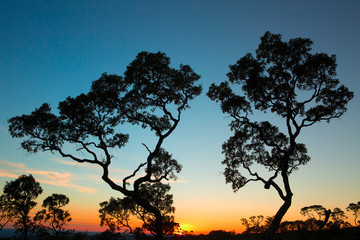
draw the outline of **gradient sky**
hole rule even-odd
[[[91,165],[82,165],[49,153],[29,154],[20,148],[20,140],[11,138],[7,130],[9,118],[32,111],[46,101],[55,109],[58,102],[89,90],[91,81],[98,79],[103,72],[122,75],[126,67],[140,51],[164,52],[171,58],[173,67],[178,67],[181,63],[188,64],[200,75],[204,93],[191,103],[192,108],[185,112],[177,129],[165,142],[164,147],[184,166],[177,182],[171,184],[175,202],[177,221],[198,233],[218,229],[242,231],[241,218],[256,215],[273,216],[282,204],[274,189],[265,190],[261,184],[249,184],[235,194],[225,182],[223,175],[221,145],[231,134],[227,126],[230,120],[222,114],[218,105],[204,95],[211,83],[218,83],[225,80],[229,64],[233,64],[247,52],[255,53],[260,37],[267,31],[282,34],[284,40],[296,37],[307,37],[314,41],[313,51],[337,55],[338,66],[337,70],[340,81],[356,94],[348,107],[348,111],[341,119],[316,125],[302,132],[300,140],[307,145],[312,161],[290,176],[294,194],[292,206],[284,220],[305,219],[299,213],[301,207],[320,204],[327,208],[341,207],[344,211],[349,203],[360,201],[360,160],[360,110],[359,106],[360,80],[360,2],[323,0],[313,1],[239,1],[221,0],[138,1],[62,1],[33,1],[0,0],[0,186],[22,174],[32,174],[42,185],[44,192],[38,200],[40,206],[43,199],[53,193],[64,193],[70,198],[69,210],[74,220],[69,227],[84,230],[104,230],[99,227],[98,210],[99,202],[107,200],[112,196],[123,197],[100,180],[101,170]],[[116,152],[118,160],[112,165],[112,176],[119,179],[129,173],[143,160],[147,150],[140,143],[152,144],[155,137],[129,126],[130,142],[124,149]]]

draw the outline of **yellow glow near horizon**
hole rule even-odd
[[[192,232],[193,230],[193,226],[189,224],[180,223],[179,227],[176,228],[174,232],[174,234],[179,235],[181,235]]]
[[[184,223],[180,224],[180,228],[184,231],[188,231],[189,232],[194,230],[192,225],[188,224],[182,224]]]

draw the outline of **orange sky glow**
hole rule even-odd
[[[196,234],[206,234],[213,230],[234,231],[240,234],[244,229],[240,219],[261,215],[265,217],[274,216],[283,202],[274,188],[264,189],[264,185],[258,182],[250,182],[234,193],[230,184],[225,183],[222,145],[233,133],[229,126],[232,117],[224,115],[219,104],[211,100],[205,95],[212,83],[219,84],[228,79],[229,67],[248,53],[255,55],[261,37],[267,31],[281,35],[283,41],[300,37],[312,39],[312,53],[336,54],[338,80],[356,94],[348,105],[348,111],[338,120],[315,124],[302,131],[296,142],[305,144],[311,161],[290,174],[290,182],[293,198],[291,206],[284,217],[283,221],[306,220],[300,213],[302,206],[321,205],[328,209],[341,208],[348,217],[347,221],[354,226],[354,216],[345,209],[349,204],[360,202],[360,158],[360,67],[360,13],[360,1],[329,1],[325,0],[281,1],[196,0],[170,1],[100,1],[96,0],[78,1],[33,1],[13,0],[1,1],[0,14],[0,135],[0,195],[5,184],[23,174],[32,174],[43,188],[32,214],[40,210],[44,199],[54,193],[65,194],[71,202],[63,208],[71,213],[72,220],[66,228],[81,231],[105,231],[106,227],[100,227],[99,204],[113,197],[124,198],[121,193],[113,190],[102,179],[102,168],[96,165],[82,164],[49,152],[28,153],[21,146],[21,139],[12,137],[8,131],[9,119],[24,114],[29,114],[44,103],[49,103],[53,113],[58,114],[58,103],[69,97],[75,97],[90,90],[92,81],[99,79],[104,72],[123,76],[127,67],[141,51],[165,53],[171,60],[171,67],[178,69],[181,64],[188,65],[201,77],[199,81],[203,88],[202,94],[189,102],[190,108],[183,112],[177,128],[164,141],[162,146],[183,166],[177,181],[169,182],[173,196],[175,211],[175,219],[185,231],[192,231]],[[129,141],[124,147],[111,150],[112,160],[108,174],[114,182],[121,184],[124,177],[132,174],[137,167],[146,161],[149,149],[153,149],[157,140],[156,134],[148,128],[125,123],[114,131],[129,134]],[[287,123],[269,111],[265,114],[254,114],[252,120],[270,122],[283,130]],[[255,171],[269,180],[269,171],[253,164]],[[64,148],[73,150],[72,145],[65,143]],[[140,222],[133,220],[134,226],[141,226]],[[142,169],[137,174],[142,174],[146,170]],[[83,152],[76,151],[81,157]],[[281,180],[275,180],[281,186]]]

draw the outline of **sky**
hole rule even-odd
[[[329,123],[321,123],[304,130],[299,140],[307,145],[311,161],[289,177],[294,195],[292,205],[284,220],[306,219],[300,214],[301,207],[318,204],[331,209],[338,206],[345,211],[348,204],[360,201],[360,158],[360,110],[359,105],[360,77],[360,2],[356,0],[338,1],[329,0],[305,1],[276,0],[272,1],[243,1],[219,0],[139,1],[135,0],[101,1],[36,1],[0,0],[0,190],[8,182],[23,174],[32,174],[42,185],[44,192],[37,200],[39,209],[43,199],[53,193],[62,193],[70,198],[69,208],[73,221],[68,227],[80,230],[105,231],[99,225],[98,211],[100,202],[107,200],[112,196],[123,197],[120,193],[114,191],[102,181],[100,169],[92,165],[80,164],[50,153],[29,154],[20,148],[21,139],[12,139],[9,133],[7,120],[12,117],[29,113],[46,101],[56,110],[58,102],[69,96],[74,97],[89,90],[92,81],[97,79],[104,73],[123,75],[127,65],[142,51],[156,52],[161,51],[171,58],[171,66],[178,68],[181,63],[190,65],[201,77],[200,81],[203,87],[203,94],[190,103],[191,108],[184,112],[179,126],[163,145],[184,167],[176,182],[171,183],[176,211],[174,220],[196,233],[206,233],[212,230],[243,231],[240,219],[256,215],[273,216],[282,203],[274,189],[266,190],[261,184],[251,183],[234,193],[223,177],[221,145],[231,134],[228,126],[230,118],[222,114],[219,105],[205,96],[210,84],[225,81],[230,65],[249,52],[254,53],[260,41],[260,37],[267,31],[281,34],[284,41],[297,37],[309,38],[314,42],[313,51],[337,55],[337,71],[339,80],[355,94],[344,116]],[[126,147],[116,152],[116,160],[112,165],[111,176],[116,180],[130,173],[143,160],[147,152],[142,143],[151,145],[157,139],[146,131],[128,126],[130,141]],[[269,115],[269,119],[281,126],[281,122]],[[349,222],[353,222],[353,217],[348,212]]]

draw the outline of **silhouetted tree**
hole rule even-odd
[[[308,217],[307,224],[308,225],[308,230],[318,230],[322,230],[323,228],[327,223],[331,214],[331,210],[325,210],[327,209],[320,205],[310,205],[312,206],[302,207],[300,213],[303,215]],[[312,225],[316,225],[316,229],[310,228],[312,229],[309,229],[309,227]]]
[[[298,230],[308,229],[308,228],[306,225],[308,224],[303,221],[299,220],[294,220],[296,221],[287,221],[281,222],[281,223],[278,230],[280,233],[285,232],[297,231]]]
[[[331,215],[331,222],[330,220],[327,224],[327,228],[332,229],[339,229],[345,227],[350,227],[351,225],[347,222],[344,220],[348,218],[347,217],[344,212],[344,211],[337,207],[335,207],[331,212],[330,217]]]
[[[360,221],[357,221],[357,217],[359,216],[360,212],[360,201],[357,203],[350,203],[348,207],[345,209],[348,211],[352,211],[354,216],[354,220],[355,226],[359,226],[360,225]]]
[[[266,238],[270,238],[279,226],[281,220],[291,205],[293,195],[290,184],[289,175],[301,165],[305,164],[310,160],[305,145],[296,141],[303,129],[311,126],[316,123],[338,118],[345,113],[347,104],[353,97],[353,93],[344,86],[339,86],[339,80],[335,78],[336,74],[336,59],[334,55],[330,56],[324,53],[310,53],[312,43],[311,39],[301,38],[291,39],[287,42],[282,42],[280,34],[273,34],[266,31],[256,52],[256,57],[249,53],[238,60],[236,64],[230,66],[230,71],[227,75],[229,80],[218,85],[212,84],[207,95],[213,100],[221,103],[222,112],[232,117],[230,127],[234,134],[223,145],[223,151],[225,158],[222,162],[226,167],[224,172],[226,183],[231,183],[234,191],[238,190],[246,184],[253,181],[261,181],[264,185],[265,189],[274,188],[283,202],[266,234]],[[271,112],[281,118],[285,131],[281,132],[279,128],[268,121],[257,122],[251,119],[251,115],[256,114],[256,110],[265,113]],[[262,165],[273,174],[268,177],[261,176],[253,168],[254,164]],[[241,85],[242,95],[238,95],[233,91],[240,88],[231,88],[230,84]],[[283,187],[278,183],[277,178],[281,178]],[[247,175],[239,170],[244,170]]]
[[[124,232],[128,231],[135,234],[135,230],[131,225],[131,217],[135,217],[143,222],[142,231],[148,231],[155,235],[156,231],[155,223],[156,219],[154,215],[136,203],[131,197],[119,198],[115,198],[111,197],[109,201],[100,202],[99,216],[101,220],[101,226],[108,226],[111,233],[112,232],[119,231],[125,228]],[[172,194],[168,194],[171,185],[159,183],[143,184],[140,189],[141,195],[149,201],[152,205],[157,207],[161,211],[163,224],[163,234],[172,234],[174,230],[179,224],[174,221],[174,217],[170,214],[174,213],[175,209],[173,206],[173,198]]]
[[[113,189],[133,199],[137,204],[153,214],[156,219],[156,238],[161,240],[163,231],[161,211],[150,203],[141,195],[140,186],[145,183],[151,183],[174,178],[176,173],[180,171],[180,165],[174,160],[169,158],[169,154],[162,154],[161,147],[164,141],[178,126],[182,112],[189,107],[189,101],[201,94],[202,88],[196,84],[200,77],[187,65],[180,65],[179,70],[169,67],[170,59],[162,52],[154,53],[142,52],[137,55],[135,60],[128,65],[123,77],[104,73],[99,79],[93,82],[89,93],[80,95],[74,98],[70,97],[58,104],[59,115],[51,113],[50,104],[44,104],[29,115],[24,115],[11,118],[9,129],[12,137],[26,138],[21,144],[23,148],[29,152],[48,151],[59,154],[80,163],[89,163],[98,165],[103,169],[102,179]],[[155,133],[156,139],[155,147],[151,148],[144,144],[148,152],[146,159],[134,170],[132,174],[124,178],[121,184],[114,181],[109,177],[110,165],[114,158],[111,152],[112,148],[122,148],[127,142],[130,136],[119,131],[127,123],[147,128]],[[65,147],[65,142],[75,146],[77,151],[72,151]],[[138,174],[141,169],[145,170],[145,175]]]
[[[34,201],[43,191],[39,183],[34,179],[32,175],[21,175],[15,180],[6,183],[4,187],[4,197],[8,203],[11,210],[14,214],[15,222],[15,226],[20,234],[20,239],[28,240],[28,232],[34,230],[34,223],[31,219],[29,214],[31,210],[38,204]]]
[[[5,195],[0,195],[0,231],[10,222],[14,219],[15,213],[11,206],[10,202],[8,200]]]
[[[264,222],[264,217],[261,215],[257,215],[259,216],[252,216],[248,218],[250,219],[243,218],[242,217],[241,222],[246,228],[245,233],[260,233],[264,232],[265,228],[262,224],[263,220]]]
[[[100,224],[102,226],[108,226],[110,232],[114,233],[121,230],[125,228],[131,232],[134,232],[130,224],[130,220],[132,207],[132,201],[125,202],[128,198],[123,199],[111,197],[109,201],[105,201],[100,203],[99,216],[101,221]]]
[[[50,230],[54,237],[58,237],[65,231],[65,227],[71,220],[71,216],[68,210],[64,210],[63,207],[69,203],[69,199],[66,195],[62,194],[57,194],[55,193],[43,200],[42,208],[45,208],[35,214],[34,220],[39,225],[46,230]]]

